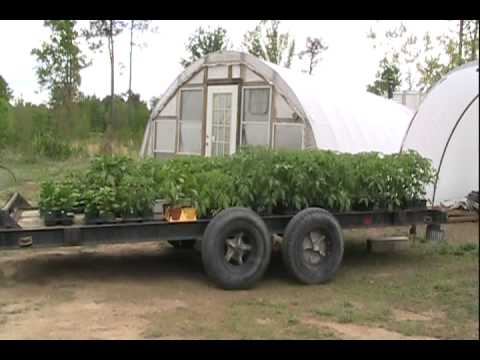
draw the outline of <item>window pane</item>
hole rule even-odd
[[[179,152],[188,153],[201,154],[201,123],[193,122],[185,122],[181,121],[180,124],[179,147]]]
[[[302,149],[302,145],[303,127],[301,126],[297,126],[281,125],[277,124],[275,127],[275,148],[280,149],[280,148],[289,149]]]
[[[203,95],[202,91],[196,90],[181,90],[181,121],[194,121],[201,122],[203,117]]]
[[[248,108],[250,113],[256,115],[266,115],[268,111],[268,89],[247,89],[248,95],[249,106]]]
[[[157,120],[156,123],[156,139],[155,150],[162,152],[174,152],[175,150],[176,125],[176,120]]]
[[[268,123],[262,124],[252,124],[244,123],[242,127],[242,145],[263,146],[269,146],[268,132],[268,128],[269,124]]]
[[[244,110],[244,121],[268,121],[269,99],[270,89],[265,88],[253,89],[249,89],[245,89]]]

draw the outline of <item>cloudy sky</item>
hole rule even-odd
[[[307,36],[320,37],[330,46],[315,70],[316,75],[321,76],[327,81],[343,82],[348,87],[363,89],[374,80],[379,61],[383,56],[384,49],[374,50],[366,35],[371,27],[378,33],[400,25],[400,21],[333,21],[329,20],[313,21],[299,21],[287,20],[281,22],[281,30],[290,32],[295,38],[298,52],[303,47]],[[153,23],[158,29],[158,33],[145,33],[137,41],[146,43],[147,47],[134,49],[133,90],[141,94],[142,99],[147,101],[153,97],[161,95],[182,69],[179,63],[181,57],[186,57],[185,44],[189,36],[198,26],[211,27],[219,25],[226,29],[235,50],[241,50],[242,35],[256,26],[258,20],[196,21],[160,20]],[[1,20],[0,25],[0,73],[7,81],[14,92],[14,96],[35,103],[46,102],[48,93],[40,90],[35,73],[36,59],[30,54],[31,50],[49,39],[49,30],[43,26],[43,21],[9,21]],[[95,94],[101,98],[109,93],[110,76],[108,56],[106,52],[93,54],[83,40],[79,45],[93,64],[81,72],[82,80],[81,91],[87,94]],[[128,87],[128,67],[129,35],[127,31],[116,39],[116,56],[117,64],[116,93],[124,93]],[[432,21],[410,20],[403,22],[409,32],[421,38],[427,30],[434,36],[448,31],[452,24],[445,21]],[[299,71],[305,68],[305,63],[297,59],[291,67]],[[79,21],[79,28],[88,26],[88,21]]]

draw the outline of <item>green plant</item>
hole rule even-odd
[[[42,214],[50,213],[55,215],[59,215],[72,212],[79,195],[71,182],[67,181],[58,183],[54,183],[53,181],[47,181],[41,184],[41,189],[39,207]]]
[[[90,214],[114,214],[118,216],[144,216],[150,212],[155,199],[164,199],[173,207],[196,206],[200,217],[210,217],[226,207],[235,206],[249,207],[262,214],[293,212],[312,206],[325,208],[332,211],[391,209],[406,207],[409,201],[421,199],[425,194],[425,187],[434,180],[434,171],[430,161],[413,152],[390,155],[376,153],[344,154],[328,151],[274,151],[262,149],[246,148],[232,156],[221,158],[211,158],[192,156],[162,161],[152,159],[137,161],[120,156],[95,157],[85,174],[72,175],[62,186],[70,186],[74,203],[85,206],[85,211]]]
[[[85,202],[86,200],[85,212],[86,216],[90,218],[94,218],[98,217],[109,218],[115,217],[118,213],[120,209],[120,205],[117,201],[116,197],[116,193],[113,188],[108,186],[104,186],[94,190],[87,190],[85,194]]]
[[[126,217],[144,217],[150,215],[154,200],[155,200],[154,184],[152,178],[140,176],[139,174],[129,174],[124,176],[118,186],[116,196],[117,194],[116,201],[119,207],[119,215]]]

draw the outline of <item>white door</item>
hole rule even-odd
[[[206,136],[206,156],[222,156],[235,153],[236,147],[237,116],[238,102],[238,87],[235,85],[231,86],[208,86],[207,109]]]

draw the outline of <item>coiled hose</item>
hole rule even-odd
[[[14,173],[8,168],[0,164],[0,169],[4,169],[6,171],[11,175],[14,180],[15,184],[17,183],[17,180]]]

